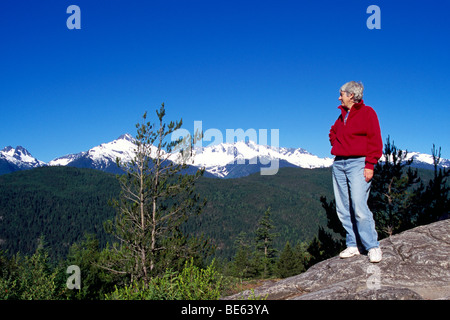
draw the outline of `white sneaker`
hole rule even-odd
[[[343,259],[355,256],[360,254],[360,253],[357,247],[348,247],[339,254],[340,258],[344,258]]]
[[[369,261],[373,263],[377,263],[381,261],[382,259],[382,252],[380,248],[371,248],[368,253]]]

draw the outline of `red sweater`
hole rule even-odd
[[[360,102],[353,105],[346,121],[344,121],[348,110],[342,106],[337,107],[341,110],[341,114],[331,128],[329,136],[332,147],[331,154],[338,156],[366,156],[366,163],[365,168],[369,169],[373,169],[381,156],[383,147],[382,142],[380,126],[376,112],[370,107],[365,105],[362,99]]]

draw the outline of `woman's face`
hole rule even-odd
[[[340,93],[339,100],[341,101],[341,105],[346,107],[349,108],[354,104],[353,97],[354,95],[352,94],[348,96],[346,92],[341,91]]]

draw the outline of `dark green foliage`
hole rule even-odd
[[[79,267],[81,272],[81,286],[80,290],[67,290],[66,294],[69,299],[92,300],[101,299],[107,293],[111,292],[116,284],[123,285],[125,281],[124,277],[119,275],[112,275],[100,267],[103,263],[104,256],[108,253],[108,249],[101,251],[98,239],[94,235],[86,234],[84,239],[72,245],[70,249],[64,264],[66,268],[71,265],[75,265]],[[69,277],[66,273],[65,278]]]
[[[50,262],[47,251],[44,247],[44,240],[42,236],[38,242],[37,250],[31,255],[22,255],[18,253],[11,258],[7,257],[0,252],[0,300],[14,299],[27,300],[49,300],[60,299],[64,296],[65,288],[63,283],[57,279],[58,275],[63,271],[60,268],[54,267]]]
[[[142,281],[134,281],[129,285],[119,288],[117,288],[109,294],[105,294],[105,300],[216,300],[220,298],[222,288],[223,276],[218,273],[215,267],[214,261],[205,268],[200,268],[196,266],[192,259],[186,262],[180,272],[175,272],[168,268],[162,276],[153,278],[146,284]]]
[[[450,168],[437,168],[440,160],[440,147],[438,152],[433,144],[432,152],[434,163],[434,176],[426,185],[422,182],[413,196],[414,204],[415,204],[412,210],[417,218],[417,224],[422,225],[443,219],[448,219],[450,216],[450,187],[448,179],[450,175]]]
[[[447,179],[450,174],[450,169],[441,169],[437,167],[440,157],[440,150],[436,151],[433,144],[432,154],[434,159],[434,175],[429,175],[429,170],[421,171],[409,167],[413,160],[405,161],[407,153],[400,150],[393,144],[392,145],[388,136],[384,151],[385,158],[391,160],[378,163],[375,168],[375,173],[372,184],[372,191],[369,200],[369,206],[373,212],[379,237],[383,238],[417,226],[434,222],[440,219],[448,218],[450,207],[450,188]],[[423,181],[428,181],[427,185]]]
[[[0,248],[13,254],[19,251],[25,254],[33,254],[36,248],[38,238],[44,234],[49,247],[49,254],[52,259],[64,258],[72,244],[83,239],[85,233],[95,234],[101,248],[114,239],[104,231],[103,225],[104,221],[113,218],[117,211],[107,203],[113,198],[117,198],[120,192],[120,186],[114,175],[95,170],[66,167],[44,167],[0,176]],[[248,231],[249,236],[255,231],[262,212],[271,206],[273,224],[280,236],[274,239],[274,248],[281,250],[287,241],[294,243],[311,239],[317,234],[318,226],[326,224],[326,216],[321,208],[320,195],[332,196],[330,169],[319,169],[283,168],[274,176],[263,176],[256,174],[245,178],[224,180],[220,179],[202,178],[196,182],[196,191],[209,201],[201,215],[194,217],[180,228],[184,233],[200,236],[202,234],[216,246],[216,256],[230,258],[236,253],[233,244],[239,232]]]
[[[262,277],[266,278],[273,273],[273,268],[275,264],[275,259],[277,254],[277,250],[273,247],[274,239],[280,234],[271,232],[274,227],[273,222],[271,218],[271,212],[269,207],[264,213],[258,224],[258,227],[255,232],[255,245],[257,252],[257,259],[259,262],[258,264],[262,267],[260,272]]]
[[[309,255],[306,250],[305,244],[297,244],[293,249],[288,241],[287,242],[284,248],[280,254],[279,258],[276,265],[276,275],[281,278],[286,278],[292,276],[297,275],[305,271]]]
[[[285,277],[303,272],[309,257],[306,251],[306,243],[298,244],[293,251],[288,241],[279,257],[278,256],[278,250],[274,249],[273,244],[273,240],[280,235],[270,230],[275,229],[272,221],[270,207],[264,213],[258,223],[258,227],[254,233],[249,236],[245,233],[241,232],[236,239],[236,253],[226,273],[239,278],[250,279],[259,278],[266,279],[274,276]]]
[[[319,262],[335,256],[343,249],[346,247],[342,245],[343,241],[334,239],[329,232],[325,231],[324,227],[320,227],[317,235],[310,244],[308,248],[308,252],[311,258],[310,259],[307,266],[309,267]]]
[[[409,229],[415,225],[415,218],[410,209],[412,202],[411,196],[413,193],[413,188],[419,181],[417,169],[413,170],[409,166],[413,160],[406,161],[407,152],[398,149],[395,145],[390,143],[390,139],[388,136],[384,151],[385,161],[377,164],[375,168],[371,192],[368,203],[373,213],[379,237],[382,238]]]
[[[311,257],[308,263],[308,267],[313,265],[318,262],[327,259],[336,255],[343,249],[345,248],[345,231],[336,213],[335,200],[327,201],[326,197],[321,197],[322,206],[325,211],[327,218],[327,231],[323,226],[319,227],[318,234],[309,245],[307,250]]]
[[[108,200],[117,195],[119,187],[114,175],[90,169],[80,169],[69,167],[43,167],[36,169],[16,172],[0,176],[0,249],[6,250],[11,254],[18,252],[25,254],[33,254],[37,247],[38,240],[42,234],[48,244],[50,260],[55,260],[66,255],[70,247],[73,243],[82,239],[85,233],[96,234],[102,247],[111,239],[103,230],[103,222],[114,215],[114,209],[108,205]]]
[[[245,232],[241,232],[236,238],[235,243],[235,247],[236,253],[229,267],[228,273],[233,276],[246,279],[250,278],[254,278],[258,276],[258,269],[254,254],[255,252],[251,242],[247,239],[247,235]]]
[[[326,225],[326,216],[321,207],[320,195],[332,198],[331,168],[318,169],[288,168],[281,168],[275,176],[262,176],[258,173],[250,176],[237,179],[218,179],[204,178],[199,180],[196,185],[198,192],[208,200],[202,215],[187,224],[189,230],[201,230],[216,246],[216,255],[227,258],[233,257],[236,251],[233,243],[239,233],[246,232],[249,241],[256,230],[258,222],[261,218],[261,213],[270,207],[274,228],[280,236],[275,238],[273,242],[275,249],[281,250],[287,241],[295,243],[312,239],[317,233],[319,225]]]

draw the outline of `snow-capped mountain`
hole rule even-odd
[[[430,169],[434,169],[434,163],[433,156],[430,154],[426,154],[418,152],[409,152],[408,150],[405,160],[406,161],[413,159],[413,163],[411,165],[412,167]],[[444,168],[449,168],[450,166],[450,160],[441,158],[439,162],[439,167]],[[379,161],[385,161],[385,159],[384,154]]]
[[[186,162],[191,167],[187,172],[194,171],[198,168],[205,167],[205,176],[224,178],[234,178],[246,176],[253,173],[262,172],[270,168],[275,168],[272,174],[276,173],[279,168],[287,167],[316,168],[331,167],[334,158],[321,158],[301,148],[275,148],[263,145],[259,145],[252,141],[240,141],[233,143],[224,143],[202,147],[195,147],[192,153],[192,158]],[[0,174],[43,166],[69,166],[83,168],[91,168],[113,173],[122,173],[116,164],[116,158],[120,158],[124,162],[128,162],[133,158],[135,146],[133,142],[133,137],[129,134],[125,134],[110,142],[104,143],[85,151],[56,158],[47,164],[34,158],[25,148],[19,146],[14,149],[9,146],[0,151]],[[431,155],[417,152],[408,152],[407,159],[414,158],[412,166],[433,169],[433,159]],[[171,161],[179,162],[180,158],[178,152],[168,156]],[[450,167],[450,160],[441,158],[440,167]]]
[[[415,167],[421,167],[429,169],[431,169],[434,167],[433,156],[429,154],[425,154],[417,152],[408,152],[407,159],[409,159],[413,158],[413,166],[415,162],[416,163]],[[448,159],[440,159],[439,164],[440,167],[445,168],[449,168],[450,166],[450,160]]]
[[[135,146],[133,143],[133,137],[128,134],[124,134],[117,139],[111,142],[101,144],[86,151],[75,154],[66,155],[55,159],[49,162],[48,165],[53,166],[69,166],[81,168],[91,168],[113,173],[122,173],[116,164],[116,157],[120,158],[124,162],[130,162],[133,156]]]
[[[33,157],[26,149],[21,146],[14,147],[8,146],[0,151],[0,174],[8,173],[21,170],[25,170],[43,166],[46,164]]]
[[[233,178],[245,176],[258,172],[262,172],[262,168],[273,166],[277,168],[290,167],[299,167],[312,169],[316,168],[331,167],[334,158],[321,158],[301,148],[275,148],[263,145],[259,145],[252,141],[239,141],[234,143],[223,143],[210,146],[193,148],[192,158],[187,161],[193,170],[204,167],[206,176],[224,178]],[[124,134],[114,141],[102,144],[91,149],[77,154],[67,155],[50,161],[47,165],[65,165],[84,168],[92,168],[115,173],[121,173],[116,164],[116,158],[119,157],[124,162],[131,161],[134,149],[133,138],[130,134]],[[431,155],[415,152],[409,152],[407,159],[414,158],[413,166],[431,169],[433,162]],[[172,154],[168,158],[176,163],[180,161],[179,154]],[[440,163],[441,167],[450,167],[450,160],[442,159]]]
[[[311,154],[304,149],[274,148],[257,144],[252,141],[247,142],[225,143],[211,146],[194,148],[192,158],[186,162],[193,170],[204,167],[206,176],[225,178],[239,177],[248,175],[259,171],[263,168],[268,168],[274,161],[279,168],[288,166],[292,167],[315,168],[331,166],[332,158],[325,158],[323,159]],[[121,172],[115,163],[118,156],[124,162],[130,161],[133,156],[133,151],[135,147],[133,143],[133,138],[130,134],[126,134],[111,142],[102,144],[91,149],[80,153],[63,156],[50,161],[47,165],[54,166],[60,165],[87,168],[92,168],[115,173]],[[175,153],[169,156],[170,161],[181,162],[179,153]]]
[[[199,167],[204,167],[206,171],[218,177],[225,178],[238,177],[261,171],[261,168],[301,167],[304,168],[318,168],[331,166],[332,162],[332,158],[320,158],[311,154],[304,149],[282,148],[275,148],[263,145],[259,145],[252,141],[245,142],[240,141],[235,143],[223,143],[207,147],[195,148],[193,154],[193,165]],[[272,172],[276,173],[276,169]]]

